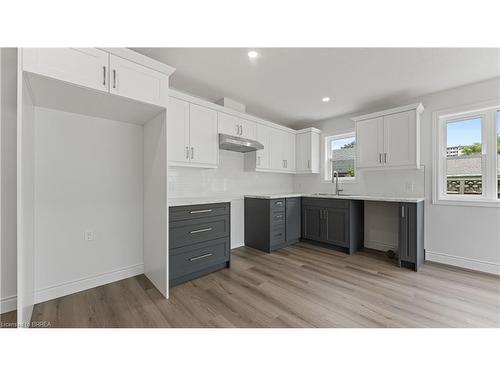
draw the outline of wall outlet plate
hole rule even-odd
[[[84,233],[84,240],[89,241],[94,241],[95,239],[95,234],[93,230],[86,230]]]

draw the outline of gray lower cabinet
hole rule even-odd
[[[349,254],[354,252],[363,246],[364,238],[364,202],[355,200],[316,198],[303,198],[302,205],[302,238],[308,240],[345,248]]]
[[[169,274],[170,286],[174,286],[179,284],[222,268],[230,267],[230,203],[219,203],[215,204],[184,206],[170,207],[169,212]]]
[[[301,197],[294,198],[269,199],[253,198],[245,198],[245,245],[251,247],[268,252],[279,249],[287,245],[295,243],[299,241],[301,234]]]
[[[424,202],[419,202],[417,203],[400,203],[399,208],[399,258],[400,266],[417,271],[424,261]]]

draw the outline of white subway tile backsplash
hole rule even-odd
[[[169,198],[205,196],[221,195],[219,194],[240,195],[258,193],[273,193],[292,192],[294,187],[293,179],[293,175],[289,174],[272,173],[264,172],[253,172],[244,170],[244,154],[225,150],[220,150],[219,157],[219,167],[216,169],[208,169],[177,167],[169,167],[168,175],[169,181]]]

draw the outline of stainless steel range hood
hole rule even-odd
[[[264,147],[260,142],[253,140],[243,138],[229,135],[225,134],[219,133],[219,148],[225,150],[233,151],[238,152],[245,153],[254,151],[264,149]]]

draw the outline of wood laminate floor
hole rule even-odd
[[[48,321],[52,327],[500,327],[500,277],[429,263],[425,264],[418,273],[397,267],[381,253],[371,250],[364,250],[352,256],[304,243],[300,243],[269,254],[249,248],[240,248],[232,252],[232,267],[172,288],[169,300],[164,299],[144,275],[127,279],[39,304],[35,306],[32,321]]]

